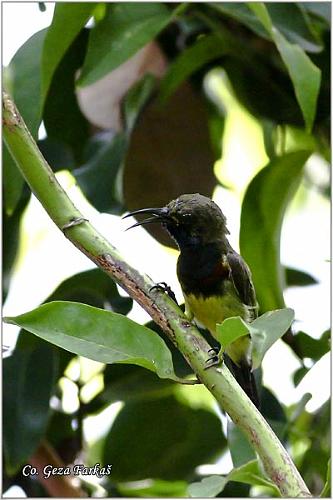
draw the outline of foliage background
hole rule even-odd
[[[252,269],[262,312],[287,305],[296,308],[296,355],[282,342],[263,366],[263,413],[286,445],[311,491],[317,495],[324,486],[329,454],[329,403],[323,399],[311,408],[300,381],[315,371],[328,350],[328,297],[317,302],[315,281],[328,275],[328,244],[324,237],[322,223],[328,215],[329,181],[329,150],[330,28],[328,3],[285,3],[265,4],[275,30],[270,32],[260,3],[257,11],[242,3],[188,4],[57,4],[51,27],[35,34],[20,48],[4,72],[5,83],[49,163],[78,206],[138,268],[147,269],[155,281],[167,280],[181,298],[174,276],[176,252],[156,244],[172,244],[158,228],[150,230],[152,237],[141,230],[125,236],[118,216],[128,209],[162,205],[183,192],[200,192],[218,201],[228,217],[232,245],[238,248],[237,231],[240,219],[240,249]],[[186,496],[188,485],[213,471],[220,473],[248,462],[254,455],[236,430],[221,416],[209,394],[200,387],[184,388],[133,365],[102,365],[74,356],[24,331],[13,350],[12,330],[7,339],[12,348],[4,362],[4,491],[16,484],[29,496],[46,496],[39,482],[22,477],[21,468],[45,438],[67,464],[79,457],[85,464],[114,463],[112,475],[97,484],[84,485],[90,492],[118,496]],[[127,314],[141,322],[148,321],[101,271],[91,270],[86,260],[51,230],[52,223],[43,217],[4,146],[4,233],[3,290],[8,314],[18,314],[49,300],[72,300]],[[229,482],[219,496],[244,496],[270,492],[259,481]],[[52,247],[41,247],[42,258],[36,261],[36,241],[44,241],[43,226],[47,228]],[[173,352],[177,373],[189,373],[185,363]],[[297,389],[287,398],[282,380],[289,378]],[[317,68],[321,70],[320,91],[316,101]],[[283,216],[281,261],[290,267],[280,265],[279,240]],[[61,271],[53,269],[53,259],[60,259]],[[40,287],[39,274],[48,277]],[[285,205],[293,198],[286,217]],[[218,463],[216,469],[202,465]],[[300,222],[306,226],[300,236]]]

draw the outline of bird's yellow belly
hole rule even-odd
[[[194,318],[197,324],[209,330],[212,335],[216,338],[216,323],[222,323],[224,319],[234,316],[239,316],[248,321],[248,312],[246,306],[240,302],[237,295],[229,292],[221,296],[213,296],[207,297],[190,294],[186,296],[186,312],[188,316]],[[241,358],[248,357],[248,353],[250,345],[250,340],[248,335],[237,340],[228,347],[227,352],[233,361],[238,364]]]

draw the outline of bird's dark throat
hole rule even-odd
[[[229,267],[223,263],[221,247],[218,243],[210,243],[205,245],[199,244],[189,245],[181,247],[181,251],[177,265],[177,273],[184,292],[188,294],[200,295],[208,297],[222,292],[224,280],[229,279]]]

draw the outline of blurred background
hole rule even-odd
[[[126,32],[125,13],[109,4],[96,3],[93,11],[81,15],[81,30],[74,26],[74,13],[59,9],[53,25],[53,37],[45,35],[54,15],[55,3],[3,3],[3,80],[62,185],[77,207],[132,265],[150,276],[155,282],[167,281],[182,304],[182,297],[175,270],[178,253],[167,236],[157,228],[125,230],[133,221],[120,219],[127,210],[163,205],[183,192],[198,192],[215,199],[227,217],[231,245],[244,256],[252,270],[262,312],[286,306],[295,309],[294,331],[297,342],[279,340],[268,352],[262,364],[262,382],[267,391],[264,408],[313,492],[324,486],[329,448],[330,357],[327,331],[330,323],[330,161],[329,56],[330,12],[328,2],[267,4],[272,21],[290,44],[296,44],[321,71],[321,85],[312,127],[305,124],[288,71],[275,45],[246,4],[160,4],[161,10],[136,13],[138,25],[150,18],[161,24],[160,30],[151,22],[151,38],[129,50],[123,39],[107,40],[115,19]],[[119,462],[119,470],[107,485],[98,480],[88,487],[97,495],[136,496],[180,496],[187,490],[182,478],[199,478],[209,474],[227,474],[238,463],[230,446],[231,426],[202,387],[159,386],[137,367],[122,365],[105,366],[89,360],[72,356],[62,361],[63,370],[51,392],[51,415],[44,424],[44,437],[65,422],[69,433],[53,444],[60,456],[68,444],[74,452],[64,459],[70,461],[78,454],[91,464],[106,458],[105,446],[124,432],[133,410],[164,415],[164,406],[177,412],[177,402],[196,414],[196,419],[218,418],[230,445],[212,449],[180,477],[161,466],[154,477],[147,476],[148,466],[141,471],[134,459],[129,470],[117,447],[107,458]],[[63,237],[34,196],[29,195],[4,148],[4,316],[16,316],[60,295],[61,284],[94,268],[92,264]],[[45,82],[37,73],[46,63],[46,49],[61,39],[61,26],[65,33],[68,19],[68,32],[76,31],[51,75],[43,105],[40,100]],[[8,468],[4,489],[7,497],[42,495],[45,491],[16,475],[20,459],[8,452],[12,466]],[[15,357],[19,329],[4,324],[3,338],[8,360]],[[263,495],[264,487],[246,485],[246,490],[228,488],[221,496]],[[150,319],[137,304],[127,307],[129,317],[144,325]],[[144,380],[142,388],[127,385],[133,368],[133,375]],[[121,60],[111,56],[113,42],[124,52]],[[149,410],[143,406],[150,393],[152,406]],[[142,400],[130,393],[148,391]],[[113,309],[104,296],[101,307]],[[77,445],[77,427],[82,425],[80,441]],[[107,57],[103,52],[103,42],[110,49]],[[125,301],[126,294],[117,287],[117,292]],[[140,472],[131,475],[133,466]]]

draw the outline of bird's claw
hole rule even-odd
[[[208,350],[208,354],[212,352],[214,353],[213,355],[208,358],[205,362],[208,365],[203,369],[207,370],[209,368],[220,364],[221,360],[218,354],[220,350],[219,349],[218,347],[215,347]]]
[[[159,282],[151,287],[149,291],[151,292],[151,291],[155,289],[163,291],[165,293],[178,305],[178,303],[175,295],[170,286],[165,282]]]

